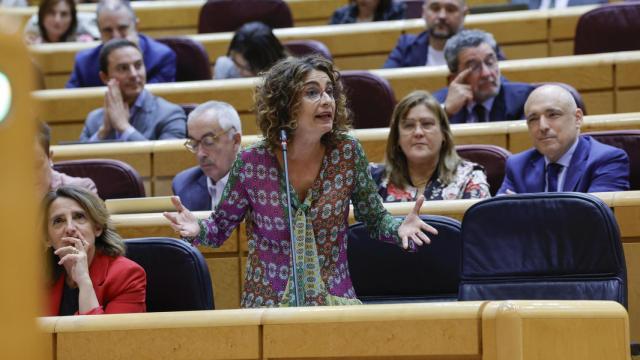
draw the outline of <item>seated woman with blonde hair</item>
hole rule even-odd
[[[120,236],[115,232],[105,205],[96,195],[82,188],[70,186],[63,186],[45,195],[44,206],[45,229],[51,269],[50,279],[48,315],[54,316],[144,312],[146,308],[145,302],[146,290],[146,274],[141,266],[124,257],[125,246]]]
[[[384,202],[414,201],[422,194],[428,200],[471,199],[490,197],[489,187],[484,170],[480,165],[461,159],[456,152],[453,137],[447,117],[437,100],[427,91],[414,91],[401,100],[394,109],[387,143],[385,165],[372,168],[372,176],[378,184],[378,191]]]

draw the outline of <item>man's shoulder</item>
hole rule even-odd
[[[173,184],[177,191],[184,187],[192,184],[196,182],[205,175],[198,165],[184,170],[180,172],[174,177]]]
[[[418,34],[405,34],[401,35],[398,42],[398,46],[403,46],[407,47],[412,46],[428,46],[429,40],[428,31],[424,31]]]
[[[528,83],[518,82],[504,81],[502,85],[503,86],[505,95],[513,97],[524,97],[526,101],[526,99],[531,92],[536,88],[534,85]]]
[[[171,55],[176,56],[172,49],[168,46],[154,39],[143,34],[139,34],[140,46],[145,56],[151,55],[155,57],[159,57],[167,55]]]
[[[164,113],[168,112],[179,111],[185,113],[181,106],[171,102],[159,96],[154,95],[150,92],[147,91],[147,96],[145,100],[145,107],[153,109],[157,109]]]
[[[101,44],[97,46],[95,46],[95,47],[82,50],[76,53],[75,60],[77,62],[97,61],[99,56],[99,53],[103,45]]]
[[[510,155],[507,160],[506,166],[522,166],[528,163],[529,161],[536,160],[543,156],[533,147],[516,154]]]
[[[589,152],[591,156],[602,159],[608,159],[622,157],[628,157],[627,153],[623,150],[619,148],[606,144],[600,142],[590,136],[581,135],[579,139],[589,145]]]

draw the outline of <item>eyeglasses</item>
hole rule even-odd
[[[489,56],[482,61],[477,61],[473,60],[466,63],[465,69],[469,69],[470,68],[472,72],[478,72],[482,70],[482,65],[484,64],[488,69],[492,70],[496,68],[498,63],[498,59],[495,56],[491,55],[493,56]]]
[[[211,150],[218,142],[220,137],[226,134],[234,128],[232,127],[218,134],[208,133],[203,136],[200,140],[191,139],[187,139],[184,144],[185,148],[189,151],[193,153],[197,153],[199,145],[202,145],[204,149]]]
[[[327,88],[323,90],[315,86],[310,87],[303,90],[303,97],[312,102],[319,102],[322,98],[323,94],[327,94],[332,101],[334,98],[334,90],[333,86],[327,86]]]

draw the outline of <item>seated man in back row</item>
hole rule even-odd
[[[105,44],[100,51],[100,77],[107,86],[105,97],[105,107],[93,111],[88,115],[79,140],[86,142],[91,142],[105,140],[129,141],[157,140],[179,138],[185,138],[186,128],[186,117],[182,108],[163,99],[155,96],[145,90],[146,78],[146,71],[141,52],[134,42],[123,39],[114,39]]]
[[[447,41],[444,51],[447,64],[453,79],[447,88],[442,89],[434,93],[434,97],[444,105],[450,124],[461,123],[512,120],[522,119],[524,115],[523,110],[526,99],[535,86],[524,83],[510,82],[501,77],[495,40],[491,34],[478,30],[463,30]]]
[[[599,142],[588,136],[579,136],[583,118],[582,110],[578,108],[572,95],[565,89],[556,85],[544,85],[533,91],[525,104],[526,121],[534,148],[509,157],[507,161],[505,179],[497,194],[571,191],[578,192],[595,192],[624,191],[629,189],[629,160],[625,151]]]
[[[229,172],[238,152],[241,148],[241,122],[238,114],[232,106],[226,103],[217,101],[210,101],[200,105],[190,113],[187,121],[188,139],[184,146],[197,157],[198,166],[187,169],[177,174],[172,183],[172,189],[174,194],[180,197],[182,204],[189,209],[202,211],[215,209],[221,197],[227,182]]]
[[[138,20],[128,0],[102,0],[97,4],[96,16],[102,44],[94,48],[83,50],[77,53],[73,70],[65,88],[88,87],[95,87],[103,85],[98,75],[99,63],[99,54],[103,45],[111,39],[127,39],[135,43],[143,54],[148,79],[148,83],[175,82],[176,66],[176,55],[169,47],[137,32]]]

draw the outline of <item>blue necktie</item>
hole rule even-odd
[[[564,166],[557,163],[549,163],[547,166],[547,192],[558,192],[558,180],[559,174]]]

